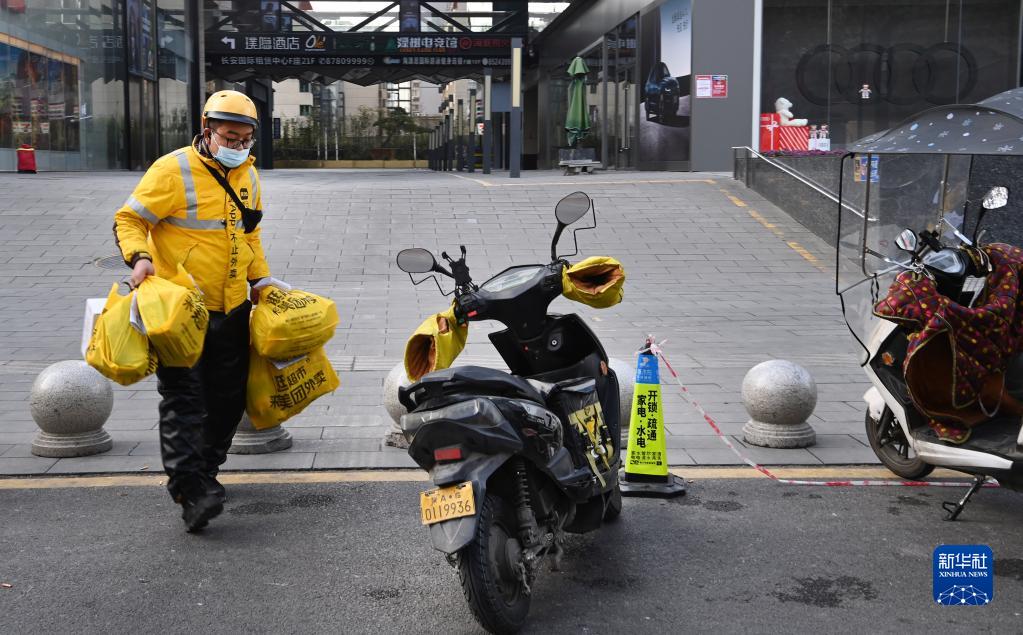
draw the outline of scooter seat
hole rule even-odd
[[[406,388],[399,388],[399,401],[410,411],[428,402],[456,395],[496,396],[529,400],[539,404],[544,404],[544,398],[537,389],[527,380],[492,368],[476,366],[460,366],[430,373]]]

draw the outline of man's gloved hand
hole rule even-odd
[[[283,291],[290,291],[292,286],[278,279],[268,276],[255,281],[252,285],[250,295],[250,300],[253,305],[259,304],[259,292],[264,288],[272,286]]]

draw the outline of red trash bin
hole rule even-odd
[[[22,144],[17,150],[17,173],[30,173],[35,174],[37,170],[36,167],[35,149],[27,144]]]

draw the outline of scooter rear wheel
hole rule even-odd
[[[458,552],[458,570],[463,592],[475,618],[483,628],[492,633],[514,633],[521,629],[528,615],[531,599],[515,571],[521,556],[521,547],[518,541],[514,515],[501,498],[489,493],[482,504],[474,540]]]
[[[890,409],[886,405],[880,417],[875,421],[868,410],[865,420],[866,435],[872,449],[883,464],[891,471],[904,479],[917,480],[924,478],[933,471],[934,466],[925,462],[914,454],[902,428]]]
[[[615,520],[620,516],[622,509],[622,495],[620,487],[620,483],[616,483],[615,487],[610,493],[606,505],[603,517],[603,522],[611,522]]]

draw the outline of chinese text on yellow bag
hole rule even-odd
[[[250,363],[247,390],[246,410],[256,429],[263,429],[275,426],[296,415],[316,399],[338,388],[340,382],[323,349],[319,349],[284,366],[262,356],[253,348],[250,352]]]
[[[327,298],[299,290],[284,291],[273,287],[267,287],[260,292],[260,301],[253,312],[250,326],[252,343],[259,354],[272,359],[289,359],[312,352],[321,347],[332,337],[339,321],[335,303]]]
[[[195,365],[201,356],[209,317],[200,292],[194,286],[185,270],[179,264],[177,276],[171,280],[150,276],[141,283],[136,291],[139,313],[149,338],[156,351],[163,366],[189,368]]]

